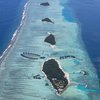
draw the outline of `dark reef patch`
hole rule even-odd
[[[59,67],[59,66],[58,62],[54,59],[50,59],[50,60],[44,62],[43,68],[42,71],[46,74],[47,78],[48,80],[49,78],[49,80],[52,84],[55,89],[56,89],[59,94],[63,92],[68,84],[68,81],[66,77],[65,78],[65,74]]]
[[[51,45],[55,45],[56,43],[54,35],[51,34],[45,38],[44,42],[50,43]]]
[[[40,55],[32,53],[26,52],[24,52],[20,55],[23,57],[36,60],[40,58]]]
[[[45,3],[41,3],[40,5],[45,6],[49,6],[51,5],[47,2],[43,2]]]
[[[43,56],[42,56],[38,54],[26,52],[22,52],[24,53],[20,54],[22,57],[35,60],[41,59],[45,59],[47,57]]]
[[[41,79],[41,78],[40,74],[33,76],[33,79]]]
[[[81,69],[80,74],[86,75],[90,75],[89,74],[87,71],[83,70],[82,71]]]
[[[69,55],[67,56],[61,56],[59,57],[60,61],[62,59],[73,58],[77,58],[75,56]]]
[[[45,18],[40,21],[44,22],[48,22],[54,24],[54,22],[49,18]]]

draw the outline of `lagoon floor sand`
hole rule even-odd
[[[20,56],[23,52],[33,52],[33,53],[41,55],[41,54],[51,58],[57,59],[56,56],[72,55],[76,57],[78,59],[67,58],[69,59],[59,60],[59,61],[64,72],[68,72],[70,77],[69,77],[71,82],[75,82],[80,84],[84,84],[91,88],[98,88],[99,86],[98,79],[95,68],[94,68],[82,43],[80,36],[78,24],[73,22],[68,22],[62,15],[63,6],[60,4],[62,1],[58,0],[46,0],[47,3],[47,1],[49,2],[50,6],[45,6],[39,5],[44,2],[45,2],[45,0],[35,0],[31,0],[29,5],[28,8],[26,19],[22,28],[21,29],[16,41],[13,46],[8,53],[3,61],[0,66],[0,100],[99,100],[100,95],[95,93],[89,92],[84,91],[77,88],[73,85],[74,86],[69,86],[64,93],[60,96],[56,95],[55,89],[53,88],[51,83],[44,76],[46,75],[41,71],[41,67],[45,61],[46,60],[35,61],[31,59],[27,59]],[[49,44],[45,43],[44,40],[47,35],[48,32],[53,33],[56,39],[56,48],[52,49]],[[45,23],[41,21],[42,19],[48,17],[52,19],[55,23],[55,24],[50,23],[46,22]],[[42,78],[40,79],[35,79],[32,77],[39,74]],[[88,75],[85,75],[77,72],[82,72],[81,70],[88,72]],[[67,0],[62,0],[64,4],[68,1]],[[54,55],[49,55],[54,53],[55,52],[57,53]],[[48,82],[49,85],[45,86]],[[95,83],[93,79],[97,80],[95,81]]]

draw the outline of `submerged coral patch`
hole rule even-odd
[[[51,5],[47,2],[44,2],[39,5],[45,6],[49,6]]]
[[[44,22],[48,22],[54,24],[54,22],[49,18],[45,18],[40,21]]]

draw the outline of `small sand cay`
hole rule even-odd
[[[42,2],[44,3],[40,3],[40,5],[45,6],[49,6],[51,5],[47,2]]]
[[[44,62],[42,71],[43,71],[51,83],[53,86],[55,90],[56,88],[57,93],[60,94],[64,91],[69,83],[69,80],[67,79],[68,75],[67,77],[64,72],[60,69],[60,67],[58,63],[55,59],[51,59],[49,60]]]

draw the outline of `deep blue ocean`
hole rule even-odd
[[[99,78],[100,78],[100,0],[69,0],[68,4],[62,4],[64,5],[64,7],[63,14],[68,21],[74,22],[78,22],[79,25],[81,29],[81,33],[80,33],[82,37],[83,41],[85,45],[85,47],[88,53],[90,58],[91,58],[91,60],[95,67],[96,67]],[[67,5],[69,6],[67,7],[66,5]]]
[[[81,26],[81,33],[83,41],[85,45],[85,47],[93,63],[97,70],[97,72],[99,76],[100,79],[100,0],[69,0],[69,6],[72,8],[73,12],[75,15]]]
[[[0,56],[7,47],[10,42],[11,39],[13,34],[19,25],[21,20],[24,7],[25,4],[27,0],[0,0]]]

